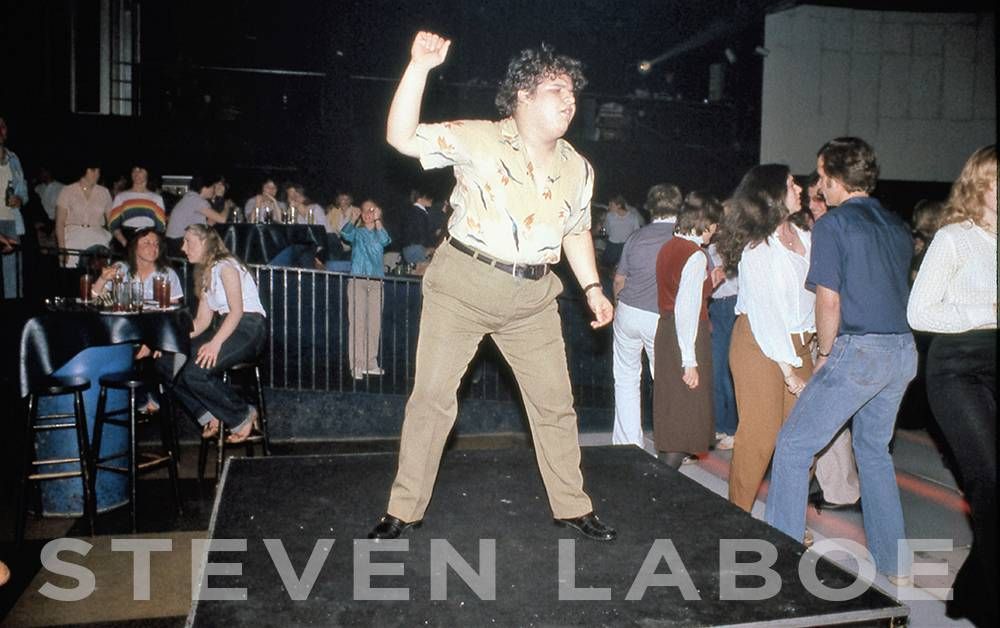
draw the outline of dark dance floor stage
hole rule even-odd
[[[209,531],[211,539],[246,539],[246,547],[209,552],[207,590],[193,607],[188,623],[197,626],[242,625],[512,626],[647,625],[715,626],[719,625],[808,626],[836,624],[902,625],[907,608],[871,586],[846,601],[826,601],[799,580],[800,560],[806,549],[636,448],[583,448],[583,475],[599,515],[618,529],[619,538],[610,544],[590,541],[554,524],[531,449],[453,451],[445,454],[433,499],[422,527],[408,531],[405,544],[367,542],[366,534],[384,509],[397,458],[393,454],[275,457],[229,461]],[[831,589],[843,589],[856,581],[853,576],[811,552],[805,558],[820,582]],[[741,574],[730,587],[733,573],[761,572],[773,561],[769,583],[777,593],[759,598],[732,590],[763,588],[768,578]],[[744,539],[741,552],[723,551],[724,539]],[[760,546],[772,544],[777,559],[760,559]],[[720,570],[720,556],[736,555],[730,560]]]

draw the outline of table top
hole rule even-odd
[[[166,352],[187,354],[190,348],[190,335],[193,325],[191,313],[185,307],[149,308],[139,312],[115,312],[77,303],[71,300],[58,300],[47,304],[46,310],[26,322],[21,334],[20,351],[20,382],[22,396],[26,396],[33,384],[50,375],[80,352],[88,347],[130,343],[142,343],[153,349]]]
[[[303,245],[315,248],[317,257],[324,260],[327,241],[325,226],[321,224],[306,225],[302,224],[264,223],[226,223],[214,225],[227,248],[245,262],[251,264],[266,264],[290,245]]]

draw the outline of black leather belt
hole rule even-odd
[[[448,241],[455,249],[507,274],[521,278],[536,280],[546,275],[549,271],[549,264],[544,264],[531,265],[523,264],[508,264],[494,259],[473,248],[468,246],[453,238]]]

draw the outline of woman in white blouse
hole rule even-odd
[[[265,311],[260,301],[255,281],[241,261],[229,252],[214,229],[203,224],[193,224],[186,229],[182,248],[190,262],[199,266],[200,285],[196,290],[200,296],[192,337],[191,355],[178,376],[174,392],[187,411],[203,427],[202,438],[213,438],[224,425],[231,430],[227,442],[238,443],[247,439],[256,427],[259,411],[250,405],[230,386],[222,381],[224,371],[238,363],[254,360],[263,348],[266,337]]]
[[[997,323],[997,152],[994,144],[973,152],[954,184],[943,212],[940,228],[928,248],[912,288],[907,313],[912,329],[936,333],[928,350],[926,377],[929,402],[940,430],[955,456],[961,485],[970,506],[973,531],[973,546],[957,576],[947,610],[950,617],[967,617],[978,625],[999,625],[995,598],[998,588],[996,483],[997,479],[996,363]]]
[[[777,434],[813,371],[809,347],[815,331],[814,294],[805,289],[811,244],[810,235],[790,222],[788,216],[801,208],[800,189],[786,165],[769,164],[754,167],[745,175],[731,199],[731,208],[724,218],[717,245],[728,272],[739,271],[740,287],[735,308],[737,317],[732,336],[729,356],[739,418],[729,478],[729,500],[746,511],[750,511],[774,450]]]

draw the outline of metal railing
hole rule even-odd
[[[421,302],[420,278],[388,276],[381,280],[367,280],[381,285],[381,343],[359,344],[360,362],[365,363],[365,354],[377,353],[377,363],[385,374],[355,379],[349,364],[349,317],[361,318],[371,304],[365,299],[377,299],[372,290],[359,299],[351,299],[349,288],[353,276],[333,272],[265,266],[251,266],[269,322],[269,338],[266,380],[270,387],[305,390],[350,391],[408,395],[413,384]],[[565,295],[559,299],[569,369],[577,404],[588,407],[612,407],[612,392],[610,330],[594,332],[589,326],[588,312],[580,299]],[[461,391],[462,397],[494,401],[509,401],[519,398],[513,376],[490,340],[484,339],[466,374]]]
[[[263,376],[267,387],[282,389],[408,395],[413,385],[421,303],[421,280],[415,277],[389,275],[377,282],[381,288],[380,342],[362,342],[358,349],[365,354],[377,353],[377,363],[384,372],[381,376],[363,374],[356,380],[348,362],[351,308],[357,313],[369,310],[371,291],[362,299],[348,297],[352,275],[326,271],[257,265],[250,265],[268,320],[269,335]],[[608,408],[613,406],[612,350],[610,328],[594,332],[589,326],[590,314],[576,288],[568,288],[559,301],[568,365],[577,407]],[[491,340],[485,338],[466,375],[460,390],[461,398],[494,401],[519,400],[516,382]],[[59,269],[43,292],[47,295],[74,296],[81,269]],[[193,305],[195,273],[185,259],[170,260],[185,286],[186,303]],[[565,286],[576,286],[571,279],[564,282]]]

